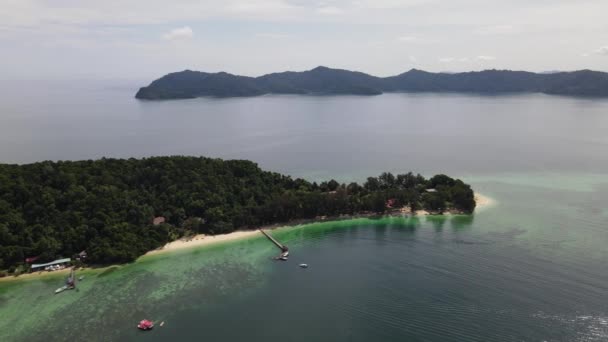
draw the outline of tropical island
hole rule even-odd
[[[243,160],[225,160],[200,157],[171,156],[140,159],[108,159],[77,161],[41,162],[23,165],[0,164],[0,269],[4,275],[29,271],[26,260],[49,261],[61,257],[76,257],[85,250],[88,264],[107,264],[129,262],[148,252],[186,235],[201,234],[214,235],[303,219],[316,219],[327,216],[366,214],[380,215],[393,212],[424,210],[439,214],[444,212],[471,213],[477,205],[471,187],[460,180],[441,174],[427,179],[420,175],[383,173],[378,177],[370,177],[362,184],[355,183],[341,184],[334,180],[318,183],[262,170],[254,162]]]
[[[150,85],[140,88],[134,97],[149,100],[182,99],[202,97],[239,97],[258,96],[266,94],[354,95],[377,95],[387,92],[454,92],[496,94],[505,93],[540,93],[557,95],[601,97],[608,97],[608,73],[589,70],[566,72],[539,73],[505,70],[487,70],[476,72],[448,73],[435,73],[414,69],[396,76],[382,78],[363,73],[320,66],[311,70],[300,72],[289,72],[274,73],[256,77],[239,76],[224,72],[210,73],[187,70],[168,74],[154,81]]]

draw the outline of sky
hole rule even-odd
[[[308,70],[320,65],[360,71],[379,76],[396,75],[413,68],[431,71],[448,71],[453,72],[496,68],[537,71],[590,69],[608,71],[608,0],[330,0],[324,1],[286,0],[0,0],[0,79],[154,79],[170,72],[187,69],[211,72],[225,71],[243,75],[256,76],[271,72]]]

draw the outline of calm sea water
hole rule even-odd
[[[151,257],[120,268],[89,271],[78,290],[56,295],[51,294],[64,280],[60,277],[0,284],[0,341],[70,340],[115,341],[149,340],[298,341],[599,341],[608,340],[608,135],[608,101],[536,95],[483,96],[450,94],[391,94],[374,97],[341,96],[337,97],[271,96],[243,99],[204,99],[142,103],[131,98],[137,83],[36,83],[0,84],[0,161],[21,163],[49,159],[76,159],[180,154],[252,159],[267,169],[315,179],[357,180],[382,171],[442,172],[466,178],[477,190],[496,199],[497,203],[470,216],[366,219],[321,223],[272,232],[290,247],[293,255],[285,264],[269,260],[278,251],[262,237],[218,246]],[[147,333],[138,332],[134,325],[143,317],[166,322],[164,326]],[[307,270],[296,267],[301,261],[310,265]]]
[[[235,99],[201,99],[155,102],[134,100],[133,95],[140,83],[118,82],[22,82],[12,83],[0,82],[0,161],[21,163],[52,159],[87,159],[103,157],[135,157],[182,154],[254,160],[265,168],[307,177],[361,177],[387,170],[399,171],[444,172],[460,175],[487,173],[565,171],[603,172],[608,170],[608,100],[595,100],[539,95],[476,96],[456,94],[389,94],[371,97],[347,96],[269,96]]]

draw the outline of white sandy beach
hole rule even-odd
[[[493,206],[497,203],[496,200],[490,197],[484,196],[485,195],[479,193],[475,193],[474,197],[476,202],[476,206],[475,211],[476,211],[487,208]]]
[[[160,248],[147,253],[144,255],[151,255],[182,249],[208,245],[216,243],[242,239],[260,235],[259,231],[257,230],[241,231],[236,231],[231,233],[213,236],[209,235],[201,234],[190,237],[184,238],[171,242]],[[479,193],[475,193],[476,211],[495,204],[495,200]],[[419,216],[431,215],[427,210],[419,210],[414,213]],[[284,226],[276,225],[260,228],[266,230],[273,229],[291,225],[286,223]],[[409,209],[403,212],[409,214]],[[452,213],[446,212],[445,215],[449,215]]]
[[[5,277],[0,278],[0,282],[7,281],[16,280],[37,279],[49,276],[60,275],[62,274],[69,275],[71,268],[66,268],[64,269],[50,272],[48,271],[42,271],[23,274],[17,276],[9,275]]]
[[[261,235],[258,230],[250,230],[248,231],[237,231],[226,234],[216,235],[210,235],[200,234],[173,241],[158,249],[146,253],[145,255],[151,255],[171,251],[187,248],[202,246],[223,242],[237,240],[254,236]]]

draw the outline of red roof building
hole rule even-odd
[[[25,259],[25,262],[29,264],[33,263],[35,261],[40,257],[38,256],[34,257],[29,257]]]

